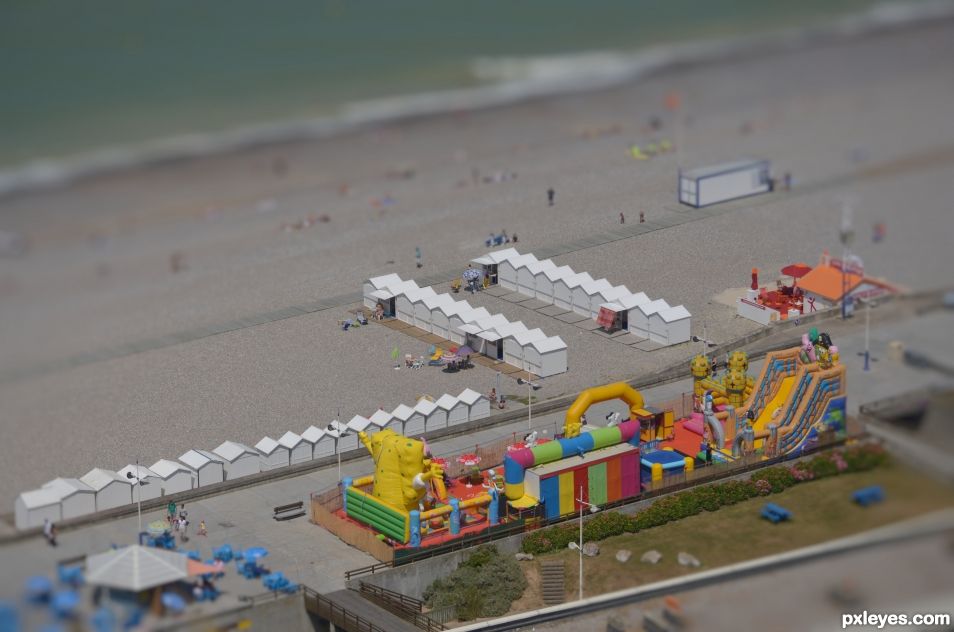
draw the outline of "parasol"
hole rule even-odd
[[[459,455],[456,459],[456,461],[461,464],[468,467],[476,466],[481,462],[481,457],[475,454],[471,453],[466,453]]]
[[[442,469],[446,469],[447,465],[447,459],[440,457],[432,457],[431,460],[432,464],[436,465],[442,468]]]
[[[795,280],[793,285],[797,285],[797,280],[811,272],[812,268],[804,263],[800,262],[798,263],[792,264],[782,268],[781,273],[786,276],[790,276]]]
[[[161,535],[169,529],[169,524],[165,521],[158,520],[151,522],[147,525],[146,530],[150,535],[157,536]]]
[[[475,351],[467,345],[463,345],[457,351],[458,356],[466,356],[475,354]]]
[[[474,281],[478,279],[481,275],[480,271],[474,268],[466,268],[462,274],[462,278],[467,281]]]

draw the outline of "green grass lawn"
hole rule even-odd
[[[945,507],[954,506],[954,489],[900,465],[893,465],[866,472],[849,474],[803,483],[777,494],[753,499],[640,532],[612,537],[600,542],[600,555],[594,558],[584,558],[585,591],[587,596],[628,588],[695,572],[677,564],[677,552],[684,551],[696,556],[705,568],[712,568],[814,544],[871,529]],[[524,596],[514,604],[513,612],[542,606],[537,579],[540,572],[536,561],[523,564],[530,585]],[[579,555],[571,549],[541,557],[565,559],[567,567],[567,599],[576,599]],[[851,492],[876,483],[885,489],[885,502],[864,509],[851,501]],[[773,502],[790,510],[794,516],[791,521],[774,525],[760,517],[761,509],[766,502]],[[640,555],[651,549],[660,551],[664,557],[655,565],[639,562]],[[619,549],[629,549],[633,555],[626,564],[616,561],[615,554]]]

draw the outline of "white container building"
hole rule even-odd
[[[132,500],[132,481],[114,471],[98,468],[94,468],[81,477],[79,480],[94,490],[96,497],[96,511],[101,511],[130,504]]]
[[[38,489],[20,493],[15,502],[15,525],[17,529],[25,529],[42,526],[47,519],[54,523],[61,520],[61,506],[58,493],[52,489]]]
[[[201,487],[225,481],[224,474],[224,460],[220,457],[209,451],[193,449],[188,451],[179,457],[178,460],[197,473],[196,484]]]
[[[372,425],[369,419],[361,415],[355,415],[346,423],[347,431],[356,437],[359,432],[364,432],[370,434],[378,429]]]
[[[602,302],[607,302],[601,296],[601,292],[612,288],[613,286],[607,279],[603,278],[598,280],[585,282],[572,289],[572,311],[582,316],[592,318],[591,311],[591,306],[596,299]]]
[[[640,337],[648,339],[650,336],[650,317],[661,310],[670,308],[668,304],[664,299],[656,299],[637,305],[635,309],[630,310],[629,319],[629,328],[630,332]]]
[[[597,291],[597,293],[591,297],[590,312],[590,317],[595,319],[598,316],[601,306],[606,303],[616,303],[617,299],[623,296],[627,296],[632,294],[625,285],[616,286],[603,287]]]
[[[447,426],[459,425],[468,421],[469,408],[467,404],[459,400],[458,398],[448,394],[443,394],[436,402],[437,406],[445,411],[447,416]]]
[[[470,388],[467,388],[458,395],[458,399],[468,406],[468,421],[473,421],[483,419],[489,417],[490,413],[490,401],[488,397]]]
[[[513,257],[520,256],[518,251],[512,247],[501,250],[488,253],[471,261],[481,272],[485,287],[498,284],[498,267],[501,262]]]
[[[368,418],[371,423],[371,427],[376,431],[380,431],[390,427],[394,423],[398,425],[395,421],[392,414],[382,409],[378,409]]]
[[[279,444],[289,450],[289,464],[294,465],[310,461],[312,460],[312,446],[299,435],[291,431],[288,431],[278,439]]]
[[[679,172],[679,202],[697,208],[772,191],[772,182],[769,161],[748,159]]]
[[[312,459],[318,459],[334,455],[336,445],[335,438],[327,433],[325,429],[312,425],[301,434],[304,441],[311,445],[312,451]]]
[[[393,417],[399,425],[399,432],[408,437],[422,434],[425,430],[424,417],[416,413],[415,409],[404,404],[399,404],[391,413]]]
[[[651,341],[668,346],[690,341],[690,327],[691,315],[684,306],[680,305],[661,310],[650,316],[649,323]]]
[[[624,322],[622,328],[633,333],[632,324],[634,316],[634,311],[641,305],[650,302],[649,297],[643,292],[639,292],[631,294],[620,296],[614,302],[620,305],[625,312],[621,318]]]
[[[394,297],[393,293],[389,291],[389,287],[402,283],[401,277],[394,273],[372,278],[364,282],[363,287],[363,302],[364,306],[370,309],[374,309],[378,302],[390,300]],[[387,299],[381,298],[387,295]]]
[[[554,303],[555,286],[558,281],[564,278],[574,275],[576,273],[568,266],[562,266],[544,269],[536,281],[536,298],[541,301],[550,304]]]
[[[264,436],[254,447],[260,452],[261,471],[264,472],[289,466],[290,461],[289,450],[283,446],[276,440],[268,436]]]
[[[130,474],[134,477],[132,481],[134,484],[132,491],[133,502],[137,502],[140,498],[144,501],[161,497],[162,493],[162,480],[157,474],[148,468],[142,465],[130,464],[121,469],[117,473],[128,479]],[[142,483],[138,488],[135,484],[137,479]]]
[[[526,369],[526,348],[532,341],[547,338],[547,336],[540,328],[535,328],[529,330],[516,332],[504,340],[504,358],[507,363],[521,368]]]
[[[158,476],[161,481],[162,489],[162,495],[168,495],[193,489],[195,487],[196,473],[185,465],[179,462],[166,459],[160,459],[148,467]]]
[[[453,302],[451,296],[447,294],[436,294],[424,296],[418,300],[413,301],[415,312],[415,326],[432,334],[432,311]]]
[[[259,453],[246,445],[231,441],[225,441],[213,450],[213,453],[222,458],[224,462],[225,480],[231,480],[250,475],[257,474],[261,471]]]
[[[460,328],[464,325],[474,323],[479,320],[491,317],[486,308],[480,307],[475,309],[449,314],[448,323],[449,332],[448,339],[459,345],[466,344],[465,339],[465,334]],[[465,303],[465,301],[460,302]]]
[[[424,418],[424,428],[429,429],[446,427],[447,423],[447,415],[445,410],[438,407],[434,401],[421,397],[413,408],[414,412],[418,414]]]
[[[479,341],[479,347],[473,347],[482,354],[493,359],[503,361],[503,344],[502,337],[494,329],[480,331],[476,336]]]
[[[526,348],[526,362],[528,371],[539,377],[547,377],[567,372],[567,347],[564,341],[558,336],[551,337],[532,341]]]
[[[456,301],[448,294],[441,294],[430,300],[437,303],[430,309],[430,332],[444,339],[450,339],[450,334],[449,327],[451,314],[455,314],[461,311],[469,311],[473,308],[465,301]]]
[[[80,480],[75,478],[58,478],[45,483],[41,488],[52,490],[58,495],[61,506],[61,519],[65,520],[90,514],[95,513],[96,509],[96,491]]]
[[[565,276],[554,283],[554,297],[553,304],[562,309],[569,311],[573,311],[573,290],[584,283],[588,283],[594,281],[588,273],[584,272]]]
[[[517,271],[518,281],[518,292],[530,297],[536,297],[536,289],[538,281],[543,275],[543,271],[557,268],[556,264],[550,259],[546,259],[541,261],[533,261],[528,263]]]
[[[532,262],[536,262],[537,258],[531,254],[526,254],[510,258],[503,261],[498,265],[498,272],[499,284],[500,286],[513,291],[518,291],[518,271]]]

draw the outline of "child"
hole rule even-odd
[[[202,536],[207,536],[207,529],[204,520],[202,520],[199,525],[197,535]]]

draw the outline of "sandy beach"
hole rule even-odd
[[[631,224],[644,212],[653,232],[558,256],[556,262],[687,308],[693,313],[693,332],[722,343],[758,328],[713,298],[747,282],[752,266],[763,270],[767,281],[793,260],[814,264],[825,247],[837,255],[841,204],[852,198],[857,239],[854,248],[869,272],[915,290],[951,286],[953,221],[949,204],[954,174],[954,128],[949,121],[953,93],[954,21],[940,21],[810,48],[680,68],[614,89],[393,123],[321,141],[299,142],[121,172],[58,189],[0,199],[0,229],[28,235],[31,250],[22,258],[0,260],[0,428],[4,435],[0,473],[0,514],[11,508],[15,495],[57,476],[80,476],[94,466],[117,469],[130,462],[174,458],[192,447],[211,448],[228,439],[254,444],[262,437],[328,423],[340,408],[342,418],[470,387],[487,393],[495,373],[482,367],[456,374],[393,369],[390,352],[424,354],[427,345],[379,325],[342,333],[335,323],[348,314],[343,307],[162,345],[139,352],[105,352],[360,290],[365,278],[395,271],[406,278],[461,268],[484,251],[489,232],[517,233],[522,253],[617,229],[620,211]],[[689,358],[689,344],[646,353],[483,293],[467,300],[563,338],[569,346],[569,373],[546,380],[548,398],[609,380],[646,374]],[[707,217],[667,227],[684,212],[675,198],[676,170],[746,156],[769,158],[776,173],[791,172],[795,188],[731,204]],[[626,148],[663,139],[676,143],[678,150],[646,161],[633,160]],[[662,104],[673,89],[684,95],[678,126]],[[887,239],[873,244],[871,226],[886,222]],[[422,249],[424,269],[415,269],[414,247]],[[556,205],[547,207],[545,190],[555,188]],[[171,271],[173,253],[180,253],[181,271]],[[503,392],[517,394],[520,387],[508,379]],[[660,132],[649,129],[654,115],[663,119]],[[328,218],[297,229],[305,219]]]

